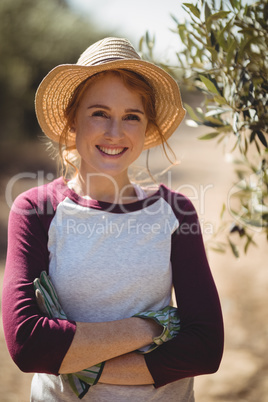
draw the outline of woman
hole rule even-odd
[[[221,359],[223,346],[223,329],[220,303],[206,257],[196,212],[188,199],[162,185],[155,189],[142,188],[129,180],[128,169],[144,150],[165,143],[183,119],[184,113],[177,84],[165,71],[150,63],[142,61],[130,43],[125,39],[107,38],[89,47],[81,56],[76,65],[61,65],[52,70],[41,83],[36,95],[36,112],[41,127],[46,135],[60,146],[60,153],[65,167],[76,166],[70,180],[62,177],[44,186],[26,191],[15,200],[10,216],[7,258],[3,291],[3,320],[7,344],[12,357],[21,370],[34,373],[31,395],[31,401],[71,401],[76,399],[66,378],[66,373],[74,373],[97,365],[97,381],[80,396],[86,401],[163,401],[193,401],[193,376],[216,372]],[[181,327],[176,336],[149,353],[143,354],[137,353],[137,349],[144,348],[162,334],[162,328],[153,320],[133,316],[138,313],[149,311],[160,311],[170,304],[172,287],[174,287]],[[49,318],[40,311],[35,297],[33,282],[44,271],[48,272],[57,292],[60,303],[68,319]]]

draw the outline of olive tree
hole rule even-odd
[[[245,253],[250,244],[255,244],[254,235],[258,232],[268,237],[268,168],[267,145],[268,109],[267,81],[268,71],[268,4],[265,0],[247,4],[241,0],[220,1],[210,0],[199,0],[195,3],[183,3],[182,7],[189,14],[187,21],[180,21],[176,16],[172,16],[175,27],[172,32],[179,37],[181,44],[180,50],[176,54],[176,66],[161,65],[186,85],[204,94],[203,101],[199,108],[185,104],[188,114],[188,124],[193,127],[203,125],[208,127],[208,133],[198,139],[203,140],[214,140],[220,143],[227,142],[231,153],[237,178],[235,187],[229,195],[229,204],[222,207],[221,222],[216,236],[210,240],[210,246],[216,250],[223,252],[230,247],[235,256],[239,256],[239,245],[243,244]],[[154,41],[147,32],[140,42],[140,50],[148,60],[153,58]]]

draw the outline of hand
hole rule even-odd
[[[33,283],[35,291],[36,300],[39,308],[41,312],[45,314],[50,318],[68,319],[61,306],[55,289],[50,278],[45,271],[42,271],[40,277],[35,279]]]
[[[145,321],[146,326],[151,333],[152,335],[152,340],[157,337],[161,336],[161,335],[163,331],[163,325],[162,325],[155,320],[149,318],[145,320],[143,319],[144,323]],[[142,317],[139,318],[142,319]]]
[[[163,309],[155,312],[150,310],[146,312],[142,312],[133,316],[146,319],[150,319],[148,321],[154,320],[158,325],[161,325],[162,329],[162,335],[153,337],[153,343],[148,346],[148,347],[137,350],[138,353],[143,353],[143,354],[151,352],[165,342],[169,341],[177,335],[180,329],[180,321],[177,308],[170,306],[168,306]]]

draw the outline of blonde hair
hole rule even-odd
[[[68,146],[68,135],[76,116],[77,110],[84,95],[88,88],[98,79],[108,74],[111,74],[119,77],[127,88],[134,91],[140,95],[148,122],[148,126],[153,126],[160,138],[162,147],[165,155],[171,164],[173,164],[167,153],[166,147],[175,159],[175,155],[160,130],[156,120],[157,120],[155,104],[155,95],[153,90],[147,81],[140,75],[130,70],[120,69],[113,69],[98,73],[85,80],[75,89],[65,110],[65,114],[66,124],[59,140],[59,154],[61,169],[61,174],[66,178],[70,170],[78,171],[78,166],[80,158],[75,146],[76,145]],[[149,165],[149,151],[148,149],[147,154],[146,166],[150,177],[154,180],[150,172]]]

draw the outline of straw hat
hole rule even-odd
[[[167,73],[162,69],[155,65],[141,59],[131,44],[127,39],[119,38],[106,38],[97,42],[85,50],[78,60],[77,64],[68,64],[60,65],[51,70],[43,80],[38,88],[35,101],[36,113],[39,124],[44,133],[53,141],[58,142],[66,124],[66,120],[64,116],[64,112],[75,89],[79,84],[91,76],[100,72],[118,68],[131,70],[143,76],[155,92],[157,123],[164,138],[168,139],[172,134],[181,122],[185,114],[185,111],[182,105],[179,88],[175,80]],[[161,140],[158,133],[154,128],[150,128],[146,134],[144,150],[155,146],[161,144]],[[75,145],[75,134],[69,131],[68,138],[68,145]]]

